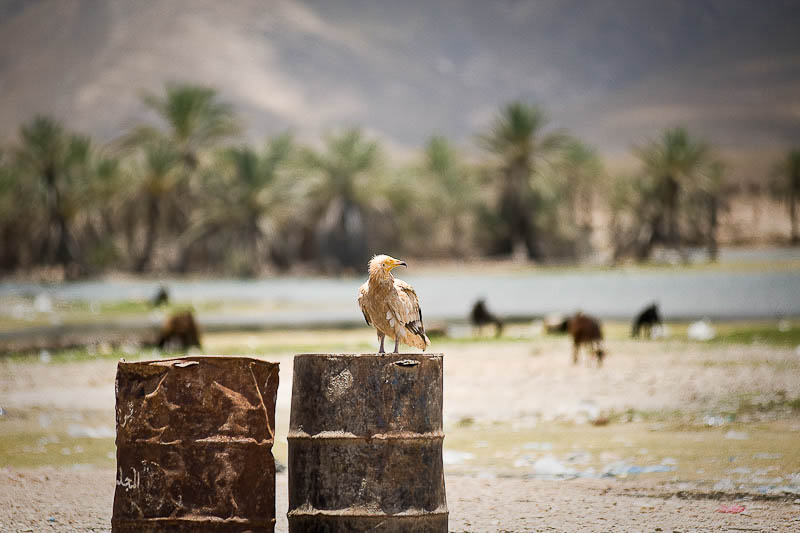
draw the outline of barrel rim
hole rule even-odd
[[[219,355],[188,355],[176,357],[145,360],[127,361],[123,358],[118,361],[118,365],[147,365],[157,363],[165,363],[179,361],[195,361],[199,362],[206,361],[218,361],[241,360],[265,365],[279,367],[281,363],[257,358],[253,356]]]
[[[366,357],[370,357],[378,359],[392,359],[401,357],[405,358],[414,357],[419,357],[425,359],[438,359],[443,358],[445,354],[443,352],[419,353],[411,353],[407,352],[395,353],[384,353],[371,352],[367,353],[302,353],[294,354],[295,358],[331,357],[353,358]]]
[[[446,434],[441,430],[428,432],[398,431],[392,431],[384,433],[377,433],[369,435],[360,435],[349,432],[337,431],[322,431],[317,433],[311,434],[299,429],[290,428],[286,436],[287,440],[319,440],[323,441],[338,440],[386,441],[423,440],[443,440]]]
[[[389,514],[383,511],[370,512],[364,509],[359,509],[353,512],[349,508],[328,510],[324,509],[308,508],[299,508],[290,510],[286,513],[289,519],[301,517],[308,517],[323,516],[331,518],[385,518],[389,517],[399,519],[407,518],[410,519],[418,519],[428,517],[445,517],[449,515],[449,510],[438,508],[432,511],[427,511],[419,509],[405,510],[399,513]]]
[[[112,525],[119,525],[121,526],[158,523],[167,525],[170,524],[192,524],[196,525],[199,522],[211,522],[217,525],[230,524],[243,525],[266,526],[275,525],[277,518],[252,519],[248,519],[237,517],[222,518],[217,516],[209,515],[193,515],[190,517],[162,517],[140,518],[116,518],[112,517],[111,521]]]

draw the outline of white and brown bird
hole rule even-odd
[[[387,336],[395,341],[394,353],[398,353],[399,342],[424,350],[431,344],[425,333],[419,301],[414,289],[407,283],[392,276],[391,270],[398,266],[408,267],[405,262],[386,255],[376,255],[369,261],[369,279],[360,287],[358,301],[367,323],[375,328],[380,342],[379,353],[385,353],[383,339]]]

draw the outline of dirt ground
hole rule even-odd
[[[451,532],[527,532],[664,531],[669,532],[718,531],[797,531],[800,527],[800,505],[784,501],[760,501],[747,498],[713,499],[687,499],[661,493],[658,486],[594,480],[559,481],[511,479],[480,479],[472,477],[448,476],[446,481]],[[112,469],[70,471],[47,468],[32,470],[0,470],[0,532],[40,531],[99,532],[110,531],[111,507],[113,499],[114,473]],[[287,475],[277,474],[277,532],[288,532],[286,514]],[[738,514],[717,512],[722,504],[742,504],[746,510]]]
[[[566,338],[538,337],[523,329],[500,341],[447,341],[433,347],[445,353],[445,462],[450,531],[800,531],[800,356],[792,349],[757,344],[735,345],[694,343],[682,340],[640,341],[613,339],[608,342],[609,357],[603,369],[585,360],[573,367]],[[36,357],[0,361],[0,531],[109,531],[114,482],[113,433],[115,359],[43,361]],[[286,434],[291,393],[291,348],[280,334],[207,336],[206,353],[258,353],[281,364],[281,386],[278,393],[276,459],[286,464]],[[346,332],[308,332],[302,335],[304,347],[334,345],[359,351],[375,342],[369,330]],[[286,531],[286,473],[277,474],[277,531]],[[745,507],[740,513],[719,513],[735,503]]]

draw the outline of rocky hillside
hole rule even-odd
[[[53,113],[71,126],[107,139],[148,116],[139,99],[142,90],[158,90],[168,81],[189,81],[215,86],[243,115],[252,139],[290,127],[304,138],[317,138],[324,130],[347,124],[361,124],[399,153],[414,149],[435,131],[469,146],[500,104],[517,97],[539,102],[549,110],[553,123],[567,128],[610,153],[620,153],[666,126],[682,123],[729,151],[779,150],[800,137],[800,34],[795,30],[800,13],[799,1],[701,0],[668,1],[542,0],[535,2],[339,0],[335,1],[187,0],[0,0],[0,139],[13,135],[19,124],[37,112]]]

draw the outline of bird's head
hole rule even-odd
[[[394,258],[387,255],[380,254],[382,255],[377,255],[372,258],[369,263],[369,272],[370,276],[385,276],[389,274],[394,267],[401,266],[407,267],[406,262]]]

